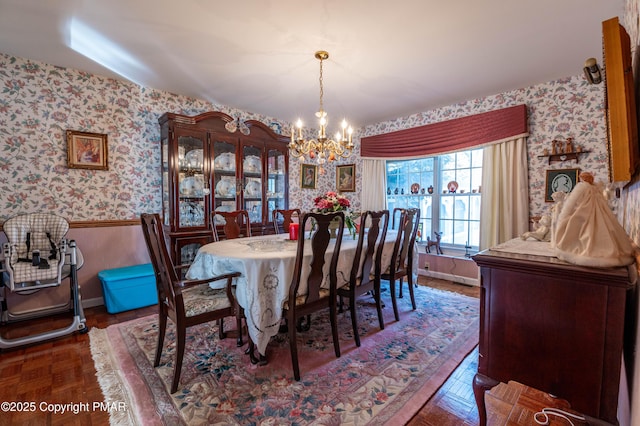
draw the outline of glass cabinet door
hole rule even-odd
[[[242,177],[244,182],[243,201],[242,209],[244,209],[248,212],[251,223],[261,223],[263,220],[262,200],[263,186],[262,176],[263,152],[263,148],[248,145],[244,145],[242,151]]]
[[[266,190],[267,204],[267,220],[271,221],[273,209],[287,209],[286,196],[286,158],[284,154],[281,150],[269,149],[267,153],[267,186]]]
[[[227,212],[236,210],[237,203],[236,199],[237,195],[236,162],[236,151],[237,143],[223,140],[213,140],[213,181],[214,201],[213,210]],[[224,224],[224,219],[220,216],[214,216],[215,225],[220,225]]]
[[[205,190],[204,167],[204,143],[203,139],[192,136],[178,136],[178,143],[178,199],[179,227],[200,227],[205,226]]]
[[[165,227],[170,225],[170,221],[172,216],[170,212],[170,193],[169,186],[170,188],[169,167],[169,142],[167,137],[163,137],[161,143],[161,154],[162,190],[162,210],[164,223]]]

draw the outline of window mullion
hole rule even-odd
[[[432,232],[440,232],[439,222],[441,197],[440,192],[441,185],[440,166],[440,157],[436,157],[436,161],[434,161],[434,172],[433,176],[434,184],[433,183],[434,189],[432,196],[432,213],[431,226]]]

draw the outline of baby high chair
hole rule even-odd
[[[9,340],[0,336],[0,349],[10,348],[60,337],[77,331],[84,332],[88,331],[81,303],[80,291],[77,279],[77,270],[83,265],[83,258],[74,240],[67,240],[65,236],[69,228],[67,220],[52,214],[34,213],[16,216],[7,220],[2,226],[8,241],[4,244],[0,262],[0,269],[2,281],[0,288],[0,322],[4,323],[73,310],[73,319],[69,326],[42,333]],[[43,308],[16,315],[9,309],[7,301],[7,291],[26,296],[36,295],[44,288],[60,286],[66,278],[70,278],[70,300],[64,305]]]

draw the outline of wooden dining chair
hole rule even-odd
[[[296,325],[298,321],[306,316],[308,320],[311,313],[324,309],[329,308],[330,314],[331,329],[336,357],[340,357],[340,350],[337,323],[337,266],[344,228],[345,217],[343,212],[331,213],[304,213],[301,219],[301,229],[305,229],[306,225],[313,219],[316,223],[316,227],[311,236],[311,242],[300,237],[297,242],[297,251],[293,277],[289,290],[288,300],[285,302],[283,316],[287,319],[290,350],[295,380],[300,380],[300,372],[298,360]],[[324,273],[325,257],[331,241],[335,242],[328,269],[328,284]],[[329,226],[333,219],[337,219],[339,223],[336,240],[330,240]],[[302,287],[306,282],[306,290]]]
[[[229,212],[216,211],[211,213],[211,226],[212,228],[214,241],[219,241],[221,237],[214,216],[219,215],[223,217],[224,223],[221,227],[223,235],[225,239],[233,239],[243,237],[251,237],[251,225],[248,212],[245,210],[238,210]]]
[[[389,219],[389,210],[367,211],[360,216],[362,224],[370,225],[366,230],[364,225],[359,228],[357,245],[349,280],[347,284],[337,289],[337,293],[340,298],[340,307],[344,297],[349,298],[349,307],[351,314],[353,333],[356,346],[360,347],[360,337],[358,331],[356,305],[355,301],[357,297],[368,292],[373,293],[376,305],[380,328],[384,330],[384,324],[380,294],[381,264],[382,255]]]
[[[395,289],[396,280],[399,280],[400,290],[401,290],[405,276],[407,278],[413,311],[416,309],[416,305],[413,284],[413,265],[414,248],[420,216],[420,210],[415,208],[403,209],[400,213],[399,227],[391,259],[389,268],[382,272],[381,279],[389,282],[391,296],[395,319],[399,322],[399,317]]]
[[[299,222],[301,214],[301,210],[297,208],[293,209],[274,209],[272,213],[274,228],[276,234],[287,233],[289,232],[289,226],[292,222],[292,217],[297,217]],[[282,222],[278,222],[280,217],[282,217]]]
[[[236,316],[238,332],[241,330],[241,322],[235,297],[235,290],[232,286],[232,278],[240,276],[240,273],[231,273],[200,280],[183,280],[179,278],[176,269],[183,267],[173,265],[166,246],[162,222],[158,214],[141,214],[141,222],[145,240],[155,275],[159,306],[159,325],[158,340],[154,363],[154,367],[158,366],[160,362],[168,318],[172,320],[176,328],[176,349],[173,380],[171,386],[171,393],[177,392],[186,341],[186,330],[192,326],[217,320],[232,316]],[[227,280],[224,289],[217,290],[210,288],[209,283]],[[220,323],[219,332],[220,339],[225,337],[222,323]]]
[[[396,229],[396,217],[400,215],[400,214],[406,209],[397,207],[395,208],[394,208],[391,219],[392,224],[391,229]]]

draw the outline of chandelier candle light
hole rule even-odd
[[[346,120],[342,120],[342,132],[338,131],[335,136],[335,140],[327,138],[326,134],[327,118],[327,114],[323,108],[323,61],[329,58],[329,54],[325,51],[316,51],[315,56],[320,62],[320,75],[319,79],[320,87],[320,106],[319,111],[315,114],[319,120],[320,128],[317,139],[304,140],[302,133],[303,122],[298,118],[296,125],[297,129],[297,139],[294,126],[291,127],[291,141],[288,145],[292,155],[303,161],[307,154],[310,159],[317,158],[318,164],[323,164],[327,161],[333,161],[339,158],[345,158],[349,157],[354,146],[352,142],[352,137],[353,129],[347,124]]]

